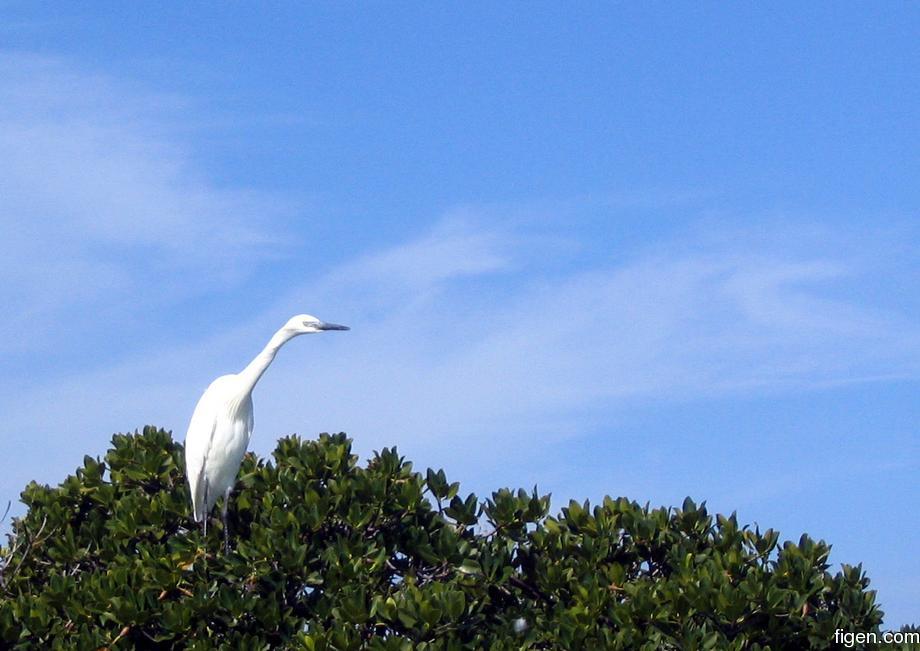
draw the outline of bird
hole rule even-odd
[[[224,496],[222,511],[225,550],[229,552],[229,536],[227,526],[227,513],[230,494],[253,431],[253,414],[252,391],[280,348],[288,341],[300,335],[331,331],[345,331],[351,329],[346,326],[322,321],[312,315],[300,314],[291,318],[274,334],[261,352],[239,373],[220,376],[211,383],[200,398],[191,417],[185,440],[186,475],[190,490],[193,519],[202,524],[204,535],[207,536],[207,519],[219,497]]]

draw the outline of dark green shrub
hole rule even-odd
[[[419,474],[393,449],[385,449],[360,468],[345,435],[322,435],[313,442],[291,437],[280,440],[271,462],[246,455],[229,512],[233,551],[223,554],[220,525],[215,519],[206,540],[191,520],[180,445],[166,432],[148,426],[141,435],[117,435],[103,461],[91,458],[56,489],[31,483],[21,495],[29,511],[14,523],[7,547],[0,547],[0,644],[12,648],[95,648],[374,649],[803,649],[831,647],[835,630],[877,631],[881,617],[861,567],[846,567],[834,576],[827,571],[829,546],[806,537],[778,546],[778,533],[740,527],[734,517],[713,516],[688,498],[680,508],[650,509],[619,497],[594,506],[572,502],[556,517],[548,517],[549,496],[501,489],[482,502],[473,495],[462,497],[441,471]]]

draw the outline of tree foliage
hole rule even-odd
[[[395,449],[383,449],[361,467],[345,434],[321,435],[317,440],[281,439],[270,461],[246,455],[230,507],[231,552],[223,553],[220,522],[213,520],[206,538],[190,519],[181,448],[166,431],[148,427],[139,435],[115,435],[103,461],[86,456],[83,466],[56,488],[31,483],[21,495],[28,513],[14,521],[7,545],[0,548],[0,645],[16,648],[308,649],[799,649],[832,647],[835,631],[877,631],[882,617],[860,566],[828,572],[829,546],[806,537],[780,545],[777,532],[740,527],[735,516],[712,515],[688,498],[680,508],[650,508],[628,500],[605,498],[600,505],[572,502],[550,517],[549,498],[532,491],[500,489],[484,500],[465,494],[440,471],[417,472]]]

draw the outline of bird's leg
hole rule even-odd
[[[228,511],[231,488],[228,488],[225,493],[222,509],[222,516],[224,531],[224,538],[225,554],[229,554],[230,550],[229,532],[228,525]]]
[[[204,480],[204,503],[207,507],[209,496],[209,483],[206,477]],[[202,522],[203,522],[203,535],[206,540],[207,534],[207,527],[209,516],[207,512],[204,515]]]

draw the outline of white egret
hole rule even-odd
[[[274,334],[266,346],[240,373],[221,376],[212,382],[197,403],[187,431],[185,446],[186,473],[190,488],[194,520],[203,523],[205,534],[207,530],[207,517],[220,496],[224,497],[222,516],[224,524],[225,546],[229,546],[226,520],[229,497],[252,433],[253,423],[252,390],[273,359],[281,346],[298,335],[334,330],[349,330],[349,327],[324,322],[311,315],[302,314],[293,317]]]

